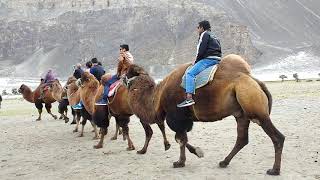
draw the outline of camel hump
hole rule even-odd
[[[247,115],[250,119],[267,119],[269,116],[269,101],[267,96],[259,84],[250,76],[245,74],[241,74],[241,75],[238,79],[237,83],[235,85],[235,91],[237,100],[240,105],[242,109]]]
[[[245,59],[238,55],[234,54],[230,54],[222,58],[219,66],[225,71],[232,72],[241,72],[246,74],[250,74],[251,72],[251,68],[249,64],[247,63]]]

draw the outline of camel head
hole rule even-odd
[[[141,67],[137,65],[133,64],[131,65],[130,65],[124,79],[124,82],[125,86],[129,88],[131,82],[137,77],[143,75],[148,75],[148,73]]]
[[[84,72],[81,77],[78,81],[80,86],[83,87],[97,87],[99,86],[99,82],[98,81],[94,76],[95,75],[93,75],[88,72]]]
[[[30,88],[24,84],[22,84],[18,90],[19,93],[23,94],[26,90],[30,90]]]
[[[74,76],[70,76],[72,77],[69,77],[66,83],[66,86],[76,81],[77,80]]]

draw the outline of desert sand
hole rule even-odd
[[[227,168],[223,169],[218,167],[218,163],[230,152],[236,140],[236,123],[233,117],[229,117],[221,121],[210,123],[195,123],[192,131],[188,134],[190,143],[201,148],[205,152],[204,157],[199,159],[194,155],[187,152],[186,168],[173,169],[171,164],[179,158],[179,147],[174,138],[174,133],[166,125],[166,130],[172,147],[168,151],[164,151],[161,133],[156,125],[152,125],[154,133],[149,146],[148,152],[144,155],[139,155],[135,152],[143,147],[145,135],[137,117],[133,116],[129,125],[131,137],[136,148],[134,151],[126,151],[127,143],[123,141],[121,135],[114,141],[109,140],[115,131],[115,122],[112,118],[108,134],[103,148],[98,150],[93,149],[93,145],[97,143],[97,140],[92,140],[93,135],[90,123],[86,125],[84,137],[78,137],[78,133],[73,133],[74,125],[65,124],[63,120],[55,120],[45,112],[42,121],[36,122],[37,110],[32,104],[21,99],[15,100],[4,100],[0,112],[0,179],[51,179],[178,179],[320,179],[320,81],[298,83],[290,81],[285,82],[268,82],[267,85],[274,98],[271,118],[276,127],[286,136],[283,152],[281,175],[276,177],[266,175],[266,170],[272,167],[274,159],[274,151],[272,141],[257,124],[251,122],[249,132],[249,144],[238,153]],[[53,112],[58,115],[56,103]]]

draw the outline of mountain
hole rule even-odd
[[[319,55],[319,38],[320,2],[315,0],[298,0],[294,1],[264,0],[256,1],[240,0],[103,0],[0,0],[0,73],[4,75],[27,76],[39,76],[51,67],[62,77],[70,76],[73,65],[78,62],[84,62],[96,56],[104,65],[107,70],[114,71],[119,49],[119,44],[128,43],[137,63],[143,65],[155,76],[161,77],[169,72],[176,65],[194,60],[197,40],[196,28],[199,21],[206,19],[212,23],[212,29],[221,40],[224,54],[236,53],[245,57],[255,70],[261,73],[268,71],[299,70],[310,69],[317,71],[320,66]],[[311,62],[304,65],[306,59]],[[297,63],[286,63],[297,60]]]
[[[80,61],[84,62],[93,57],[98,57],[108,70],[115,69],[120,43],[128,43],[137,63],[149,68],[152,74],[160,76],[164,75],[176,65],[194,60],[197,37],[196,31],[197,23],[204,19],[210,20],[213,25],[213,30],[222,40],[224,53],[237,53],[243,55],[253,62],[261,54],[251,43],[247,27],[240,24],[233,23],[224,12],[199,2],[184,0],[177,1],[159,0],[148,1],[144,0],[128,1],[124,0],[116,1],[88,1],[82,0],[65,2],[57,0],[27,1],[13,0],[9,1],[2,1],[1,5],[0,40],[0,62],[7,64],[2,66],[3,72],[12,73],[18,76],[38,76],[49,68],[54,68],[61,77],[70,75],[72,65]]]

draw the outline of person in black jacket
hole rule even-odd
[[[99,63],[97,59],[98,58],[93,58],[91,61],[93,65],[90,69],[90,73],[95,76],[98,81],[100,82],[101,78],[105,73],[105,71],[102,66],[97,63]]]
[[[82,64],[78,63],[75,68],[73,75],[76,79],[80,79],[82,74],[84,73],[83,68],[82,70],[81,65]]]
[[[200,22],[199,23],[197,29],[197,30],[199,34],[199,41],[197,47],[197,55],[192,67],[186,73],[186,99],[181,103],[176,106],[179,107],[184,107],[189,106],[195,104],[195,103],[192,97],[195,92],[195,76],[207,68],[219,63],[221,59],[221,47],[220,42],[216,37],[211,31],[211,27],[209,22],[205,20]]]

